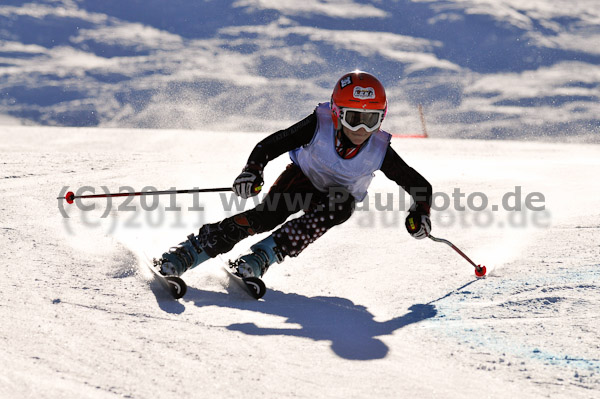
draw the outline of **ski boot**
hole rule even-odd
[[[255,277],[259,278],[262,277],[269,267],[271,265],[276,262],[279,263],[283,262],[284,256],[283,254],[274,241],[272,236],[270,236],[265,239],[251,246],[251,252],[242,256],[233,262],[239,275],[244,278]]]
[[[161,258],[157,263],[159,272],[163,275],[168,276],[180,276],[186,271],[194,267],[207,260],[211,257],[204,251],[197,238],[194,234],[190,234],[187,240],[174,247],[171,247],[168,252],[164,253]]]

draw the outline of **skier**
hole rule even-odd
[[[377,78],[367,72],[355,71],[341,77],[334,88],[330,103],[320,103],[311,115],[287,129],[276,132],[258,143],[252,151],[244,168],[233,184],[233,192],[243,198],[253,197],[261,191],[263,183],[263,170],[267,163],[285,152],[289,152],[292,161],[277,179],[261,203],[255,208],[214,223],[201,226],[198,235],[190,234],[186,240],[163,254],[159,262],[161,274],[177,276],[207,260],[229,251],[240,241],[252,235],[274,230],[268,237],[251,246],[251,251],[234,261],[242,277],[261,277],[274,262],[281,263],[286,256],[296,257],[311,243],[333,227],[347,221],[354,211],[355,203],[364,199],[375,171],[380,170],[412,196],[413,202],[405,222],[408,232],[417,239],[425,238],[431,230],[430,211],[432,188],[428,181],[403,161],[390,145],[391,135],[379,129],[387,111],[387,101],[384,87]],[[305,211],[301,216],[286,222],[287,218],[300,211]]]

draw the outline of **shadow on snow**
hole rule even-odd
[[[384,322],[374,321],[374,315],[364,307],[344,298],[323,296],[309,297],[293,293],[286,293],[275,290],[269,290],[261,302],[250,299],[242,299],[234,292],[234,287],[229,288],[229,293],[206,291],[188,286],[187,300],[200,307],[215,306],[253,311],[287,318],[287,323],[300,325],[300,328],[262,328],[253,323],[233,324],[227,327],[230,331],[238,331],[245,334],[259,336],[280,335],[307,338],[317,341],[330,341],[332,350],[340,357],[352,360],[370,360],[384,358],[390,350],[378,337],[391,334],[401,328],[433,317],[438,313],[432,304],[415,304],[410,307],[408,313]],[[163,310],[177,313],[181,312],[183,305],[169,301],[168,309]]]
[[[238,331],[248,335],[263,336],[272,336],[276,335],[306,338],[316,341],[330,341],[333,352],[342,358],[352,360],[368,360],[381,359],[388,355],[389,349],[378,337],[392,334],[399,329],[435,317],[438,313],[434,304],[480,280],[474,279],[438,298],[424,304],[413,304],[405,314],[383,322],[376,321],[374,315],[368,311],[366,307],[355,303],[348,299],[338,297],[320,296],[311,297],[269,289],[261,301],[252,300],[239,286],[232,284],[226,288],[227,292],[218,292],[200,289],[189,286],[183,302],[174,301],[156,281],[151,282],[151,288],[161,309],[170,314],[183,314],[186,303],[192,303],[198,307],[215,306],[250,311],[287,318],[286,323],[302,327],[278,328],[262,328],[253,323],[234,323],[226,328],[232,331]]]

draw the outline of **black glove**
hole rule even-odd
[[[232,189],[235,194],[245,199],[259,194],[262,189],[263,182],[263,171],[261,168],[249,165],[246,165],[241,174],[234,181]]]
[[[408,232],[412,236],[417,239],[422,239],[428,236],[431,231],[431,223],[428,210],[429,210],[428,204],[421,203],[417,203],[410,211],[405,221],[405,225]]]

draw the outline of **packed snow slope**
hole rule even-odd
[[[3,0],[0,5],[0,113],[16,119],[18,123],[69,126],[90,126],[262,131],[302,119],[317,102],[329,97],[334,84],[343,73],[356,68],[375,73],[383,81],[391,101],[387,127],[399,133],[421,131],[414,109],[422,103],[436,137],[517,138],[600,140],[600,72],[600,2],[596,0],[360,0],[199,0],[195,1],[177,0]]]
[[[82,128],[3,127],[0,131],[0,253],[5,264],[0,270],[0,398],[25,398],[271,397],[328,398],[402,397],[595,398],[600,388],[600,341],[597,329],[600,315],[600,215],[597,208],[600,147],[593,145],[474,141],[444,139],[392,140],[393,147],[434,185],[438,211],[433,211],[433,234],[450,240],[489,271],[487,279],[475,280],[472,267],[447,245],[409,238],[403,226],[405,205],[396,186],[379,173],[373,181],[370,197],[345,224],[331,230],[297,257],[273,266],[263,278],[270,289],[261,301],[251,299],[229,280],[217,258],[183,275],[189,286],[188,295],[177,303],[162,291],[143,264],[144,256],[157,256],[205,223],[217,221],[231,213],[231,197],[209,194],[84,201],[70,205],[56,199],[68,189],[119,190],[126,185],[138,191],[153,185],[157,189],[228,186],[243,166],[250,149],[264,134]],[[285,155],[266,166],[266,187],[270,186],[288,160]],[[242,252],[261,235],[240,243],[224,260]],[[446,194],[452,204],[442,211]],[[522,204],[522,211],[504,210]],[[484,194],[489,203],[481,210]],[[465,197],[451,196],[458,189]]]

